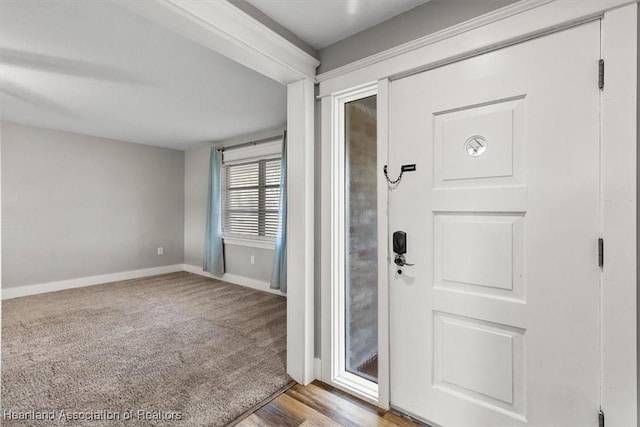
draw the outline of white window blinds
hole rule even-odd
[[[223,165],[223,191],[222,195],[223,205],[223,233],[230,236],[275,238],[278,227],[281,158],[270,158]]]

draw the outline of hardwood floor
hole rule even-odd
[[[242,427],[264,427],[331,426],[360,427],[374,426],[387,427],[414,427],[420,425],[388,411],[382,410],[318,381],[307,386],[295,385],[236,424]]]

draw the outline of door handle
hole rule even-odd
[[[395,254],[394,262],[397,266],[401,267],[406,266],[413,266],[414,264],[406,262],[404,255]]]

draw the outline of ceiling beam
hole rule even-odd
[[[309,79],[315,81],[316,67],[321,63],[315,58],[269,28],[227,1],[207,0],[159,0],[145,1],[113,0],[118,4],[146,18],[178,33],[267,77],[286,85],[304,79]]]

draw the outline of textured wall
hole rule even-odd
[[[30,127],[4,122],[2,126],[2,287],[6,288],[183,263],[184,152],[70,133]],[[158,246],[164,247],[164,255],[157,256]]]
[[[204,236],[206,223],[206,209],[208,186],[209,162],[209,146],[205,146],[185,151],[185,167],[184,242],[185,264],[202,267],[203,261]],[[266,282],[270,282],[274,255],[274,250],[225,244],[225,264],[227,273],[258,280]],[[254,258],[255,264],[250,263],[252,254]]]
[[[378,284],[377,265],[378,248],[377,243],[377,183],[376,178],[377,156],[376,150],[377,141],[376,98],[375,96],[346,104],[346,196],[347,200],[346,213],[346,229],[348,233],[346,266],[347,308],[346,316],[348,332],[347,342],[348,356],[348,369],[356,369],[368,359],[377,354]]]

